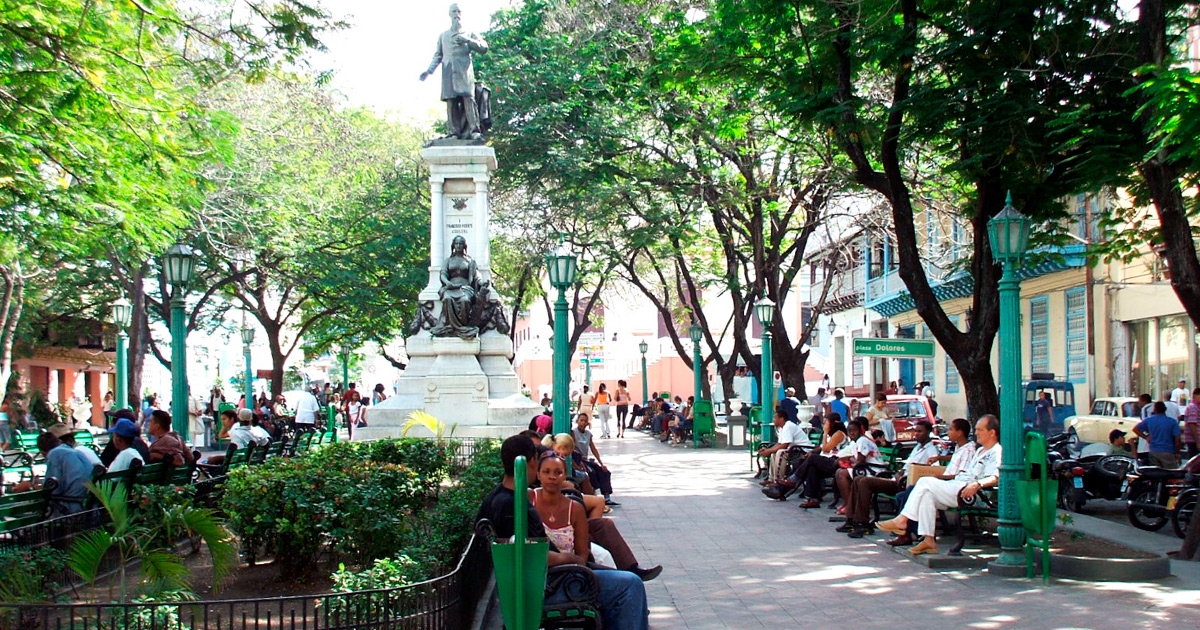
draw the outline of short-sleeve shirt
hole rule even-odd
[[[583,454],[585,458],[589,456],[593,436],[591,431],[586,429],[581,431],[573,428],[572,433],[576,443],[576,449]]]
[[[832,413],[838,413],[842,421],[845,422],[849,420],[849,406],[841,399],[835,399],[829,403],[829,408]]]
[[[967,483],[976,482],[984,478],[998,476],[1002,453],[1001,445],[997,443],[990,448],[977,447],[968,466],[958,472],[955,476],[955,480]]]
[[[319,403],[317,397],[307,392],[300,395],[297,404],[295,416],[295,422],[298,424],[315,424],[316,420],[316,415],[319,410]]]
[[[782,428],[779,429],[778,442],[792,445],[811,446],[811,441],[801,425],[795,422],[785,422]]]
[[[872,405],[864,414],[868,421],[871,425],[877,425],[883,420],[890,418],[886,406],[882,409],[879,409]]]
[[[1135,426],[1136,430],[1149,435],[1149,451],[1153,453],[1176,453],[1175,438],[1182,434],[1177,420],[1161,414],[1153,414]]]
[[[133,461],[144,461],[139,452],[134,447],[129,447],[119,452],[108,468],[108,472],[114,472],[123,471],[129,469]]]
[[[165,462],[171,466],[182,466],[189,460],[187,451],[181,440],[171,433],[166,433],[155,440],[150,447],[150,459],[153,461],[157,460]],[[161,454],[161,457],[156,458],[154,454]]]
[[[54,478],[59,482],[54,494],[77,499],[83,498],[87,493],[86,484],[90,479],[93,468],[93,464],[82,454],[66,444],[61,444],[48,452],[46,459],[47,464],[45,476]]]
[[[946,469],[945,475],[956,476],[968,466],[973,459],[976,448],[976,443],[969,441],[956,448]]]
[[[855,441],[854,448],[854,456],[863,455],[867,463],[872,464],[881,464],[883,463],[878,446],[870,437],[865,436],[861,436]]]
[[[1196,401],[1190,401],[1187,406],[1184,413],[1184,417],[1185,425],[1189,427],[1194,427],[1200,431],[1200,404]],[[1194,438],[1189,431],[1183,431],[1182,437],[1184,442],[1189,444],[1194,443]]]
[[[911,475],[911,469],[912,465],[926,465],[929,460],[939,455],[937,446],[931,441],[924,444],[918,443],[913,449],[905,461],[905,476]]]

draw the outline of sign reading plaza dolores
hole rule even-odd
[[[899,339],[858,338],[853,340],[853,353],[856,355],[886,357],[913,358],[934,358],[934,342],[930,340]]]

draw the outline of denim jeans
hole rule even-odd
[[[599,585],[599,601],[604,628],[627,630],[649,630],[648,607],[644,583],[637,575],[627,571],[605,570],[596,570],[595,574]]]
[[[620,630],[648,630],[648,607],[644,584],[638,576],[630,572],[615,570],[594,570],[599,588],[599,607],[604,627]],[[559,592],[547,594],[546,603],[565,601],[566,597]]]

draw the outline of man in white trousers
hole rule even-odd
[[[946,480],[929,477],[923,477],[917,482],[900,515],[894,519],[878,523],[878,528],[899,535],[904,534],[909,521],[917,521],[919,534],[924,539],[910,550],[912,554],[917,555],[938,552],[935,537],[938,510],[958,506],[960,496],[967,499],[978,493],[980,489],[994,486],[998,483],[1001,460],[1001,447],[999,443],[999,421],[996,416],[989,414],[981,417],[975,426],[976,440],[979,445],[970,463],[952,479]]]

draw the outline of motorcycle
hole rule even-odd
[[[1194,485],[1178,493],[1170,518],[1175,534],[1181,538],[1185,538],[1197,505],[1200,500],[1200,478],[1192,476],[1191,480],[1185,477],[1185,481],[1189,481]]]
[[[1154,466],[1137,466],[1127,475],[1125,495],[1127,503],[1127,515],[1129,520],[1135,527],[1148,531],[1158,531],[1171,520],[1179,521],[1180,496],[1195,483],[1191,478],[1200,474],[1200,454],[1190,459],[1177,469],[1166,469]],[[1185,517],[1189,522],[1196,503],[1192,501],[1189,513]],[[1178,533],[1187,529],[1176,529]],[[1179,526],[1186,526],[1186,521]]]
[[[1085,454],[1079,447],[1079,442],[1073,428],[1066,432],[1050,437],[1047,441],[1048,459],[1053,475],[1059,482],[1058,504],[1062,509],[1079,512],[1088,500],[1116,500],[1123,496],[1124,487],[1123,483],[1129,470],[1134,467],[1134,460],[1129,456],[1101,454]]]

